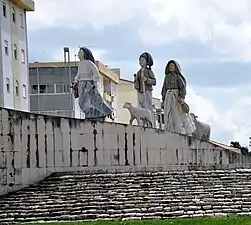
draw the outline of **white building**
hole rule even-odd
[[[0,93],[0,106],[2,107],[25,111],[29,111],[30,107],[28,89],[29,85],[28,66],[28,57],[27,34],[27,30],[26,11],[34,11],[34,0],[1,0],[0,27],[0,47],[1,51],[0,56]]]

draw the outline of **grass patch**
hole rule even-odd
[[[127,221],[107,221],[87,222],[69,222],[55,223],[57,222],[51,223],[39,223],[39,225],[45,224],[48,225],[251,225],[251,217],[229,217],[227,218],[204,218],[192,219],[194,218],[188,219],[181,219],[159,220],[145,220],[139,221],[141,220]],[[33,225],[37,224],[38,225],[38,223],[34,223]]]

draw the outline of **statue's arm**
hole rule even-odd
[[[186,87],[181,77],[179,75],[178,77],[178,81],[179,93],[180,91],[179,96],[180,98],[185,99],[186,93]]]
[[[74,78],[74,83],[78,83],[79,79],[79,73],[77,71],[77,74]]]
[[[135,75],[134,73],[134,88],[137,90],[139,90],[139,85],[140,87],[139,80],[139,73],[138,71]]]
[[[135,74],[134,75],[134,83],[138,81],[138,73],[137,73]]]
[[[155,86],[156,84],[156,79],[153,71],[152,70],[148,70],[149,72],[149,78],[147,78],[146,83],[149,85]]]

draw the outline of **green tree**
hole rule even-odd
[[[241,150],[242,154],[250,154],[248,148],[240,145],[240,143],[236,141],[231,141],[230,144],[230,146]]]

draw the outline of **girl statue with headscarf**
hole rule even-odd
[[[134,81],[135,89],[137,90],[138,94],[139,107],[149,109],[152,113],[152,92],[153,88],[156,84],[156,79],[154,73],[151,68],[153,64],[153,59],[151,55],[149,53],[145,52],[146,53],[141,54],[139,58],[139,64],[141,68],[134,76]]]
[[[98,69],[95,64],[95,60],[93,55],[91,51],[87,48],[81,47],[78,53],[78,58],[81,60],[78,64],[78,72],[74,80],[74,87],[78,87],[79,99],[79,108],[83,111],[85,115],[85,119],[93,120],[97,120],[104,121],[105,117],[112,114],[113,110],[104,100],[100,94],[98,90],[98,82],[100,77]]]
[[[178,133],[190,136],[192,136],[196,129],[195,125],[189,113],[189,106],[185,103],[186,89],[186,81],[185,77],[181,74],[181,70],[179,65],[175,60],[170,60],[167,64],[165,70],[165,77],[161,93],[162,97],[162,108],[164,108],[164,117],[165,127],[168,132]]]

